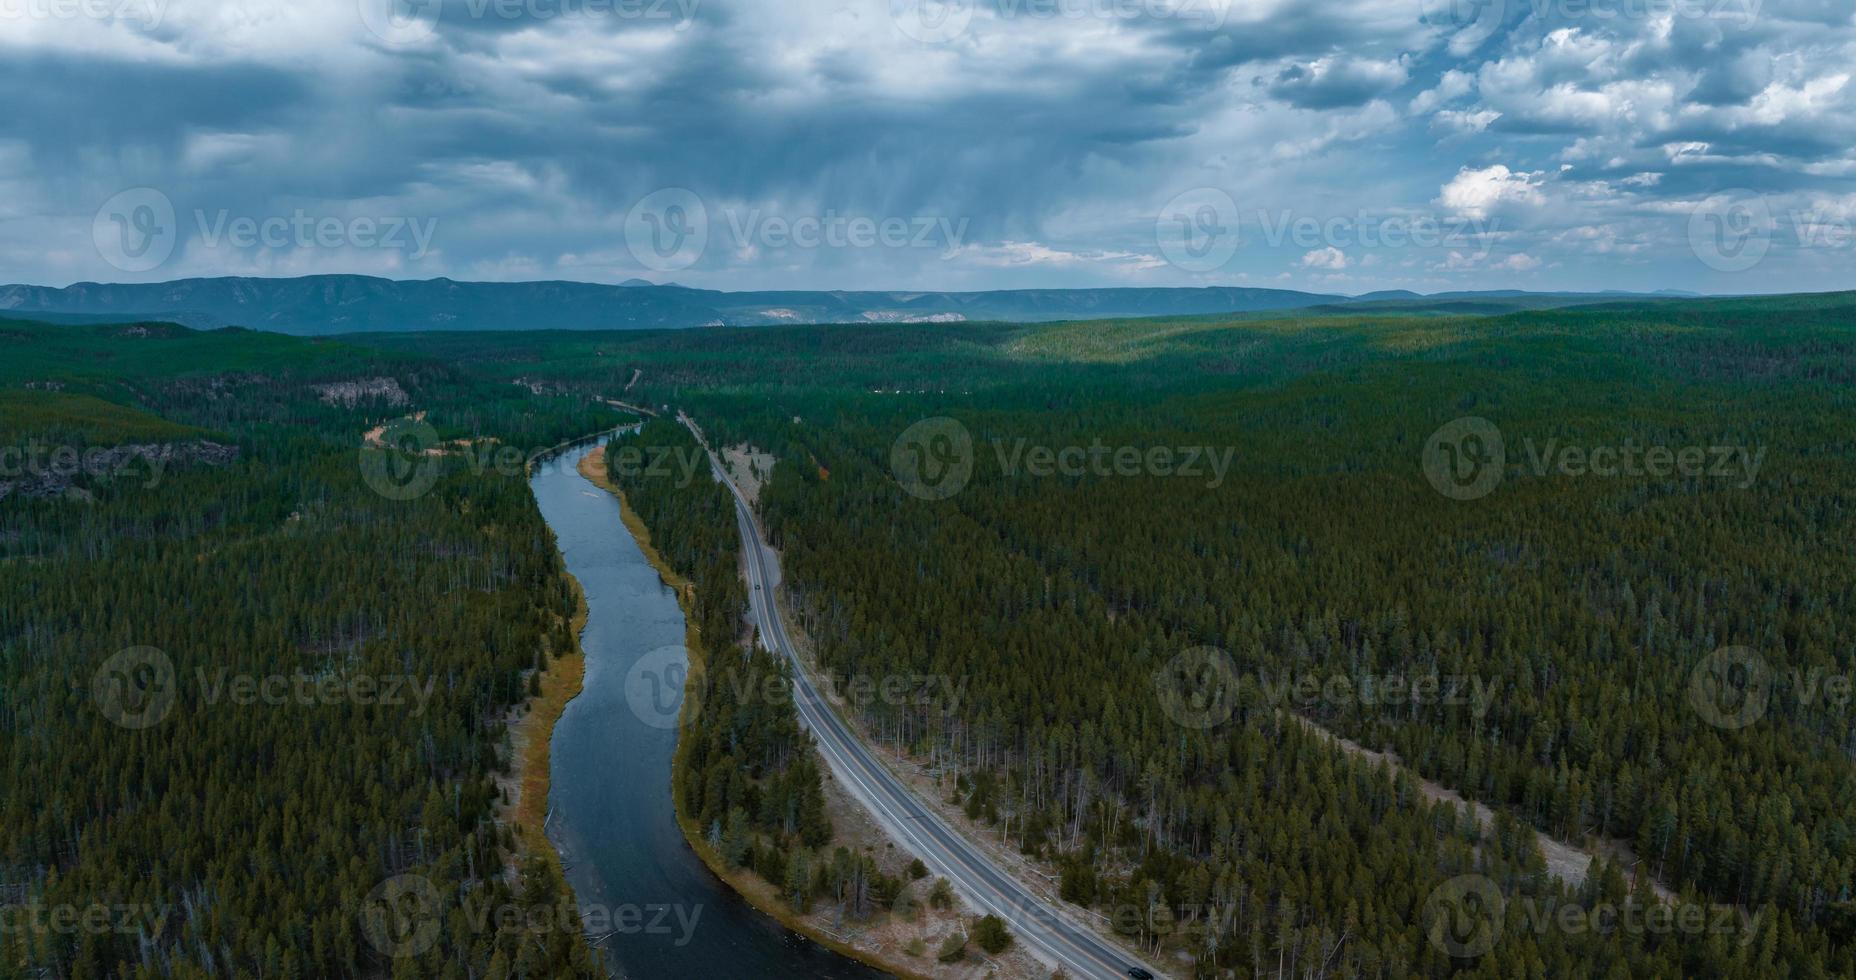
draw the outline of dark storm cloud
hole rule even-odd
[[[1290,65],[1264,84],[1272,97],[1301,108],[1322,109],[1359,106],[1402,87],[1407,79],[1402,66],[1386,63],[1344,61]]]
[[[0,116],[0,136],[22,139],[33,147],[35,157],[51,168],[70,166],[78,152],[97,152],[124,146],[150,146],[174,154],[190,128],[249,130],[286,120],[310,100],[311,78],[256,64],[188,65],[145,63],[47,53],[10,54],[0,61],[0,85],[13,96]]]

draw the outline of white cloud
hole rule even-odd
[[[1330,246],[1310,251],[1301,258],[1301,266],[1305,268],[1332,270],[1337,271],[1347,268],[1349,263],[1346,254],[1336,247]]]
[[[1411,101],[1409,108],[1414,115],[1425,114],[1469,94],[1475,87],[1475,76],[1467,72],[1453,68],[1445,72],[1434,87],[1420,94]]]
[[[1501,209],[1513,206],[1538,207],[1546,202],[1541,190],[1542,179],[1540,173],[1515,173],[1505,165],[1497,164],[1483,169],[1462,168],[1453,179],[1442,187],[1437,203],[1464,217],[1482,219]]]
[[[1477,111],[1442,110],[1435,115],[1437,129],[1462,133],[1476,133],[1485,130],[1503,114],[1498,111],[1486,109]]]
[[[1067,250],[1032,241],[1007,241],[992,245],[964,245],[952,251],[950,258],[979,265],[1004,268],[1024,266],[1070,266],[1092,264],[1115,266],[1125,269],[1150,269],[1166,267],[1164,260],[1152,255],[1126,251],[1100,250]]]

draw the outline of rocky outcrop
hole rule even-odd
[[[151,488],[175,465],[226,466],[238,460],[240,448],[204,440],[185,443],[128,444],[111,447],[83,447],[36,445],[14,448],[0,459],[0,501],[16,494],[24,498],[43,499],[62,496],[90,500],[90,493],[83,484],[95,485],[118,479],[133,480],[139,486]]]
[[[393,377],[375,377],[314,385],[323,403],[350,408],[364,401],[378,400],[395,407],[406,405],[410,398]]]

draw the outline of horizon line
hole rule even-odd
[[[639,289],[656,288],[727,294],[760,293],[991,294],[1025,292],[1051,292],[1201,290],[1239,289],[1353,299],[1387,293],[1407,293],[1420,298],[1454,295],[1495,294],[1579,296],[1624,296],[1686,298],[1696,299],[1796,295],[1825,295],[1856,290],[1856,285],[1846,289],[1760,291],[1713,293],[1667,287],[1639,290],[1609,289],[1523,289],[1519,288],[1453,289],[1425,292],[1407,287],[1384,287],[1357,293],[1322,291],[1294,287],[1231,283],[1185,285],[1181,284],[1057,286],[1013,286],[979,289],[925,287],[848,287],[748,289],[728,289],[687,285],[673,281],[655,282],[637,276],[618,281],[567,279],[460,279],[442,275],[423,278],[397,278],[366,273],[317,273],[281,276],[230,274],[189,276],[172,279],[124,281],[78,280],[62,285],[21,282],[0,283],[0,289],[66,290],[84,286],[150,287],[189,282],[239,280],[286,282],[325,279],[360,279],[401,284],[446,283],[489,286],[560,285]]]

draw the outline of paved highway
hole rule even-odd
[[[1126,979],[1130,967],[1138,966],[1158,976],[1159,971],[1138,962],[1084,926],[1079,925],[997,866],[990,858],[925,805],[848,728],[814,686],[783,625],[772,594],[779,582],[778,556],[765,543],[752,510],[711,452],[709,457],[715,474],[734,493],[739,527],[745,547],[751,606],[763,645],[793,662],[798,711],[835,776],[872,814],[892,837],[914,852],[935,874],[945,877],[966,901],[1005,920],[1019,941],[1029,944],[1047,963],[1060,964],[1072,978]],[[685,419],[700,439],[701,431]]]

